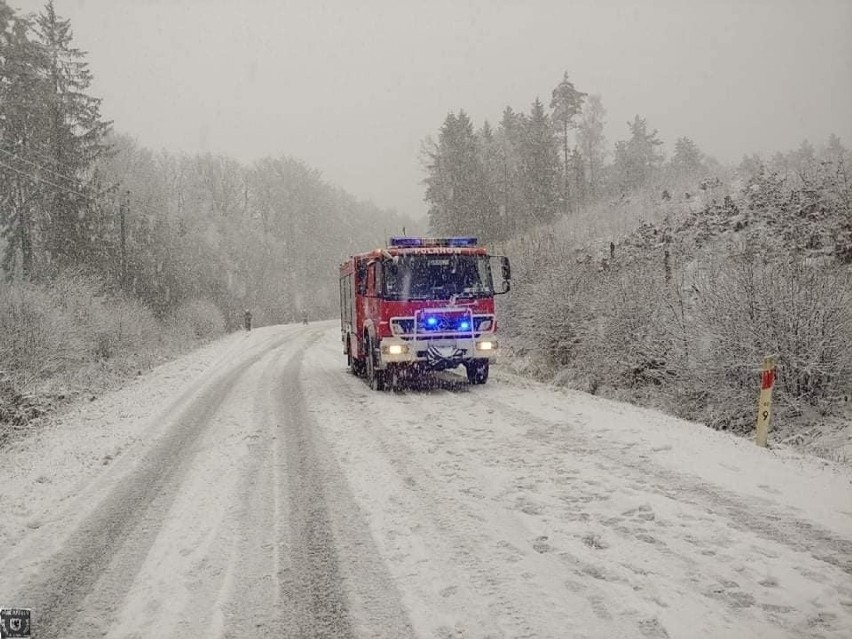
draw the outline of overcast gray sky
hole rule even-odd
[[[359,197],[417,216],[424,214],[420,141],[436,132],[448,112],[464,108],[479,126],[485,118],[496,124],[505,105],[524,112],[538,95],[546,104],[565,70],[580,91],[600,94],[608,113],[608,143],[627,137],[626,121],[638,113],[659,131],[669,153],[677,136],[690,136],[707,153],[724,162],[739,160],[744,153],[789,150],[806,138],[819,145],[833,131],[852,147],[852,0],[491,0],[297,0],[54,0],[58,14],[71,19],[77,46],[86,50],[95,81],[91,93],[103,99],[102,114],[147,147],[177,151],[222,153],[246,162],[265,156],[292,155],[321,170],[326,178]],[[42,8],[43,1],[8,0],[10,5],[25,12]]]

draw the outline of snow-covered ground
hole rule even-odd
[[[377,394],[347,372],[334,322],[237,333],[156,370],[119,391],[75,407],[53,423],[0,455],[0,606],[32,607],[38,637],[350,636],[365,637],[852,637],[852,476],[849,469],[782,449],[763,450],[744,440],[647,410],[525,381],[496,369],[487,386],[471,387],[460,377],[443,374],[432,387]]]

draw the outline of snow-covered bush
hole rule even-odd
[[[75,350],[79,347],[61,310],[56,308],[48,292],[32,285],[0,283],[0,365],[7,375],[20,386],[26,386],[55,374],[64,368],[68,360],[75,358]]]
[[[58,278],[50,284],[48,290],[55,305],[65,316],[68,330],[73,336],[77,354],[82,363],[93,360],[100,361],[109,360],[121,355],[133,354],[156,348],[161,329],[150,310],[140,303],[121,296],[108,294],[101,283],[78,273],[68,273]]]
[[[93,361],[100,362],[124,358],[131,358],[158,349],[162,328],[150,310],[139,302],[119,294],[109,293],[99,281],[79,273],[70,272],[52,281],[47,290],[55,307],[64,315],[67,332],[75,345],[75,355],[80,366]]]
[[[168,328],[154,318],[152,312],[141,304],[119,294],[109,293],[99,281],[78,273],[69,272],[44,285],[22,282],[0,283],[0,368],[14,387],[22,391],[53,396],[73,394],[76,389],[91,389],[109,385],[114,377],[137,372],[156,362],[165,351],[175,351],[175,346],[184,347],[189,343],[184,333],[181,339],[169,339]]]
[[[648,385],[658,386],[669,381],[673,373],[670,369],[673,346],[661,311],[662,301],[660,293],[664,278],[652,270],[650,263],[647,268],[601,275],[598,279],[594,296],[588,297],[593,303],[594,323],[586,335],[585,343],[581,349],[583,366],[597,377],[604,385],[616,388],[641,388]]]
[[[852,227],[848,184],[823,167],[796,179],[781,180],[764,171],[729,185],[721,183],[698,189],[688,200],[675,195],[655,203],[650,193],[632,197],[640,206],[626,200],[606,208],[587,209],[577,217],[565,218],[551,227],[537,229],[501,247],[513,260],[515,279],[512,295],[501,303],[501,319],[514,351],[524,355],[524,372],[581,389],[657,406],[716,427],[748,432],[754,428],[760,364],[765,355],[775,355],[779,366],[775,394],[775,426],[793,428],[838,410],[852,388],[852,278],[846,229]]]
[[[225,326],[225,321],[222,313],[218,307],[210,301],[199,299],[195,299],[186,302],[177,308],[172,318],[172,326],[176,331],[186,333],[194,339],[209,339],[222,334]]]
[[[718,403],[753,404],[756,385],[756,371],[764,355],[775,355],[779,366],[776,387],[776,400],[789,411],[797,412],[809,406],[824,411],[849,387],[852,380],[852,275],[848,269],[810,263],[794,257],[757,255],[747,252],[705,265],[698,288],[697,317],[700,328],[695,350],[702,360],[700,367]]]

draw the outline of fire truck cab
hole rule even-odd
[[[509,292],[511,275],[508,257],[488,255],[487,250],[472,237],[430,238],[408,237],[391,237],[386,247],[351,256],[340,268],[341,339],[349,367],[354,374],[365,377],[373,390],[382,390],[387,386],[393,387],[426,371],[438,371],[464,366],[471,384],[482,384],[487,381],[490,363],[496,356],[498,349],[494,296]],[[492,265],[499,262],[500,286],[495,288]]]

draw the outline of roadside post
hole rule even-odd
[[[775,378],[775,358],[770,355],[764,358],[761,374],[761,382],[758,406],[757,426],[756,437],[756,444],[761,447],[767,447],[771,413],[771,401]]]

